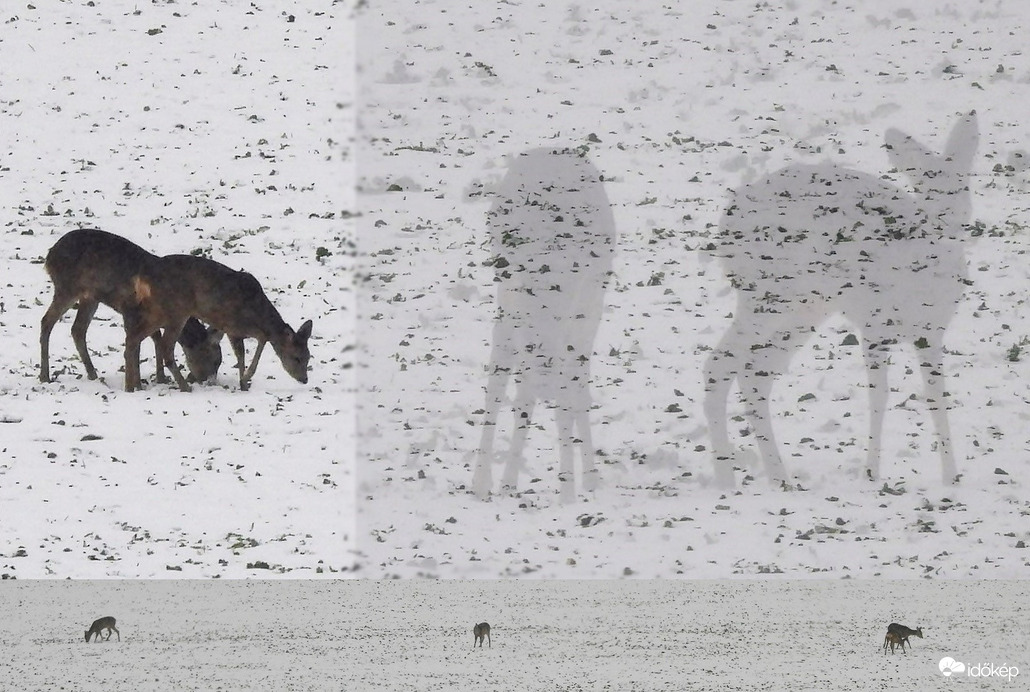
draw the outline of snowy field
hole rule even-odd
[[[5,7],[0,30],[0,133],[0,249],[5,256],[0,315],[0,576],[17,578],[338,576],[353,567],[354,258],[352,2],[299,6],[283,3],[77,1]],[[219,381],[185,394],[170,385],[151,384],[143,393],[123,393],[122,318],[102,305],[88,335],[100,380],[88,381],[70,337],[71,312],[55,327],[51,339],[52,384],[39,383],[39,324],[53,292],[41,262],[58,237],[77,227],[99,227],[130,239],[154,253],[200,253],[255,275],[285,320],[296,329],[306,319],[314,320],[309,382],[303,386],[286,375],[272,349],[266,349],[251,390],[241,393],[227,342]],[[155,373],[150,340],[142,345],[144,378]]]
[[[21,689],[216,690],[220,689],[333,690],[488,690],[530,692],[537,690],[770,690],[941,689],[946,684],[957,689],[1024,690],[1030,655],[1025,634],[1030,592],[1026,581],[631,581],[265,581],[153,581],[19,582],[5,586],[8,597],[0,601],[0,643],[6,652],[0,664],[2,680],[19,680]],[[908,653],[884,654],[881,648],[887,624],[894,620],[923,630],[923,639],[912,637]],[[84,644],[83,631],[100,615],[115,615],[121,639]],[[945,657],[965,664],[967,671],[1018,669],[1018,675],[975,677],[955,673],[946,681],[939,667]],[[491,623],[491,646],[472,651],[472,624],[482,621]]]
[[[694,577],[743,576],[1021,578],[1030,576],[1027,480],[1030,471],[1027,228],[1028,193],[1026,98],[1030,69],[1024,50],[1030,5],[995,2],[876,2],[470,3],[427,1],[372,3],[359,20],[359,242],[363,263],[357,299],[360,325],[358,534],[368,576]],[[785,165],[838,166],[870,192],[844,211],[815,184],[772,197],[787,216],[811,218],[788,229],[792,245],[749,246],[719,227],[733,190],[781,177]],[[732,386],[726,415],[705,416],[706,362],[731,350],[772,389],[757,396],[778,444],[772,446]],[[584,440],[597,459],[598,488],[560,497],[558,420],[565,410],[575,415],[566,439]],[[945,155],[955,146],[958,175],[940,176],[917,155],[911,176],[897,167],[884,143],[891,137]],[[872,393],[887,394],[877,481],[866,479]],[[580,156],[580,172],[517,176],[539,150]],[[930,236],[888,241],[896,219],[929,216]],[[736,319],[774,315],[783,319],[774,333],[749,324],[720,345]],[[875,343],[885,381],[870,390],[863,338]],[[513,490],[500,488],[509,449],[523,445],[525,466],[512,466]],[[858,209],[865,213],[837,237],[819,223]],[[488,374],[500,363],[513,374],[507,388],[487,397]],[[779,451],[785,471],[769,478],[758,445]],[[520,397],[540,400],[527,425],[512,425]],[[849,316],[818,306],[838,292],[852,302]],[[748,286],[768,305],[736,305]],[[494,431],[482,432],[494,401],[501,403]],[[510,330],[496,349],[495,316]],[[840,246],[870,231],[876,242]],[[540,220],[535,228],[508,224],[509,219]],[[589,376],[590,403],[576,387]],[[934,420],[946,407],[950,429]]]

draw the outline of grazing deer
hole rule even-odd
[[[901,647],[903,654],[905,651],[905,640],[898,633],[894,632],[888,631],[885,637],[883,647],[885,656],[889,645],[891,654],[893,654],[897,646]]]
[[[116,621],[114,617],[109,616],[96,619],[85,633],[85,641],[89,642],[91,636],[94,636],[94,643],[100,639],[102,630],[107,630],[107,636],[105,641],[109,641],[112,631],[118,635],[118,641],[120,641],[120,633],[116,627]]]
[[[49,355],[49,341],[52,330],[65,312],[77,304],[76,316],[71,329],[74,342],[90,380],[97,379],[97,373],[91,360],[86,343],[86,332],[99,304],[104,303],[122,315],[136,302],[133,279],[155,256],[125,238],[97,229],[80,229],[71,231],[60,238],[48,252],[44,266],[54,285],[54,297],[41,322],[41,336],[40,382],[50,382]],[[192,317],[177,336],[183,348],[194,381],[203,382],[216,375],[221,362],[220,331],[206,328]],[[166,382],[163,355],[159,347],[159,333],[150,334],[156,346],[157,382]]]
[[[579,153],[566,149],[535,149],[516,156],[494,194],[495,199],[487,215],[495,275],[497,315],[494,323],[480,445],[472,484],[474,492],[485,500],[493,487],[494,439],[499,409],[506,403],[514,410],[514,425],[501,487],[513,491],[524,466],[523,451],[537,401],[553,401],[558,435],[560,497],[566,502],[575,498],[574,445],[578,443],[582,464],[584,489],[593,490],[597,483],[589,415],[592,404],[590,389],[592,350],[602,315],[606,282],[611,269],[615,240],[614,219],[598,169]],[[510,379],[516,385],[513,400],[506,397]]]
[[[169,336],[179,331],[191,315],[207,322],[227,335],[237,359],[241,389],[248,389],[265,344],[270,343],[288,374],[301,383],[307,383],[307,367],[310,356],[308,345],[313,323],[309,319],[296,332],[286,323],[264,293],[257,279],[248,273],[234,270],[211,259],[189,255],[167,255],[149,263],[133,281],[137,305],[125,312],[126,344],[126,392],[139,388],[139,346],[145,337],[159,328],[164,328],[159,347],[180,389],[188,392],[190,388],[174,360],[174,343]],[[244,338],[255,338],[258,342],[251,364],[246,368]]]
[[[921,628],[912,629],[897,623],[891,623],[888,627],[888,635],[896,635],[899,639],[902,645],[902,650],[904,653],[904,647],[907,643],[910,648],[909,638],[911,636],[916,636],[923,639],[923,634]]]
[[[481,649],[484,638],[486,639],[490,648],[492,648],[492,643],[490,640],[490,625],[485,622],[474,625],[473,629],[474,637],[474,649],[477,643]]]
[[[734,484],[732,455],[727,430],[727,400],[732,384],[737,383],[753,423],[755,440],[771,481],[788,479],[774,436],[769,399],[776,378],[787,373],[791,358],[826,317],[841,313],[862,336],[862,351],[869,380],[870,429],[867,452],[867,473],[871,478],[879,475],[881,437],[888,392],[889,349],[895,342],[917,346],[929,407],[938,434],[944,482],[954,482],[956,473],[946,409],[943,360],[943,337],[967,285],[966,225],[970,217],[971,197],[967,181],[978,142],[978,124],[974,113],[954,125],[941,156],[893,129],[885,133],[889,159],[913,181],[914,195],[875,176],[829,164],[789,166],[737,191],[721,218],[722,263],[738,297],[733,322],[705,364],[703,376],[707,386],[704,407],[715,455],[715,479],[726,487]]]
[[[189,381],[198,382],[203,382],[214,379],[221,364],[222,356],[220,341],[223,333],[215,327],[206,327],[196,318],[190,317],[186,322],[177,342],[182,346],[187,366],[190,372]]]

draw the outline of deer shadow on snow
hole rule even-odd
[[[558,439],[560,497],[564,502],[575,498],[574,446],[578,444],[582,463],[582,488],[592,491],[597,484],[589,414],[592,403],[590,384],[593,346],[602,315],[607,279],[611,270],[616,238],[614,219],[599,170],[581,153],[564,148],[538,148],[515,155],[504,177],[491,194],[494,198],[487,214],[496,303],[481,436],[472,486],[478,497],[487,498],[494,486],[492,465],[503,460],[502,490],[513,491],[526,464],[523,454],[537,403],[548,401],[553,407]],[[504,454],[495,454],[494,444],[499,410],[511,407],[514,417],[509,447]]]
[[[776,380],[788,372],[791,359],[826,318],[840,313],[858,333],[869,384],[868,476],[875,479],[879,473],[882,430],[888,395],[888,358],[893,345],[914,347],[926,389],[926,401],[937,432],[944,482],[954,482],[956,474],[946,403],[943,338],[969,282],[965,252],[971,208],[968,179],[979,138],[975,112],[954,124],[941,155],[894,129],[885,134],[887,153],[892,164],[910,180],[911,192],[876,176],[830,164],[788,166],[736,191],[721,218],[717,255],[735,290],[737,302],[731,325],[704,364],[704,410],[714,451],[716,482],[729,488],[734,485],[734,455],[727,432],[727,400],[733,385],[738,385],[769,480],[790,480],[777,447],[768,400]]]

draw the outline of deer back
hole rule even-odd
[[[114,628],[116,624],[116,619],[110,615],[105,617],[102,617],[95,620],[88,631],[90,633],[98,632],[101,630],[109,628]]]
[[[58,291],[71,293],[79,297],[100,301],[121,313],[136,300],[131,279],[145,269],[156,257],[136,244],[120,236],[97,229],[77,229],[65,234],[52,246],[45,260],[44,267]]]
[[[274,306],[269,301],[257,279],[249,273],[235,270],[214,260],[190,255],[170,255],[157,259],[142,275],[143,289],[140,293],[141,300],[148,302],[151,310],[170,316],[194,316],[220,330],[231,338],[251,337],[274,341],[278,335],[289,329]]]

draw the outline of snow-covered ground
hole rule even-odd
[[[1030,574],[1028,389],[1030,332],[1023,317],[1030,291],[1026,261],[1028,192],[1026,98],[1030,75],[1023,36],[1030,23],[1030,5],[990,2],[870,2],[474,3],[427,1],[372,3],[359,20],[360,283],[358,545],[368,576],[721,577],[740,576],[1027,578]],[[748,266],[762,282],[774,272],[798,312],[805,294],[886,288],[857,320],[881,321],[893,311],[926,326],[925,337],[945,346],[938,397],[923,388],[924,338],[900,327],[886,363],[889,391],[877,482],[865,478],[870,410],[860,324],[838,315],[801,316],[773,338],[758,334],[729,345],[756,357],[788,338],[805,342],[788,364],[771,372],[770,417],[788,477],[783,485],[768,483],[746,412],[734,388],[727,414],[736,489],[717,483],[702,369],[730,326],[737,306],[723,257],[748,250],[726,244],[718,226],[732,192],[792,164],[835,164],[901,190],[873,193],[867,209],[886,209],[906,195],[922,210],[940,179],[916,175],[922,191],[889,161],[884,139],[896,128],[933,152],[945,152],[951,132],[974,110],[978,128],[959,145],[977,147],[971,165],[969,219],[944,230],[954,241],[929,243],[895,272],[889,264],[910,251],[881,243],[879,254],[857,253],[843,269],[874,263],[833,287],[820,281],[826,257],[798,242],[794,259]],[[539,149],[575,151],[599,171],[613,219],[614,251],[608,279],[571,288],[595,253],[569,259],[570,246],[520,231],[544,248],[505,267],[496,260],[528,241],[503,225],[507,164]],[[494,322],[501,290],[520,279],[548,309],[588,325],[591,301],[600,295],[604,305],[591,355],[569,340],[566,352],[527,327],[529,333],[552,368],[526,377],[550,401],[535,408],[514,493],[498,492],[504,457],[513,440],[510,382],[491,451],[482,433]],[[599,488],[560,502],[554,400],[566,395],[581,355],[590,360],[589,430],[598,462]],[[576,202],[560,196],[581,181],[545,178],[514,198],[575,227]],[[947,403],[958,484],[944,485],[933,399]],[[488,501],[471,493],[479,457],[494,465]],[[964,275],[962,296],[919,310]],[[945,287],[941,266],[955,266]]]
[[[936,689],[957,683],[962,689],[1023,690],[1030,660],[1025,628],[1030,592],[1027,581],[669,581],[390,581],[108,581],[98,582],[17,582],[4,587],[9,597],[0,600],[0,681],[18,681],[18,690],[108,689],[163,692],[170,689],[381,690],[669,690],[775,690]],[[922,630],[923,638],[911,637],[908,653],[884,654],[881,648],[887,624],[894,620]],[[86,644],[82,636],[94,618],[113,614],[122,639]],[[483,621],[491,623],[490,647],[472,650],[472,624]],[[964,664],[967,671],[945,680],[939,665],[945,657]]]
[[[353,155],[353,3],[196,3],[111,1],[20,4],[5,8],[0,29],[0,133],[0,238],[4,259],[0,320],[0,570],[3,577],[208,577],[341,575],[353,567],[354,431]],[[306,387],[291,379],[268,348],[250,391],[240,392],[227,343],[219,383],[185,392],[154,383],[141,393],[123,393],[121,318],[102,306],[88,334],[101,380],[88,381],[70,338],[71,313],[55,328],[51,340],[52,384],[39,384],[39,323],[53,291],[41,263],[51,245],[69,229],[93,225],[124,236],[158,254],[199,252],[254,275],[291,326],[313,319],[311,373]],[[152,345],[143,344],[143,376],[153,376]]]

